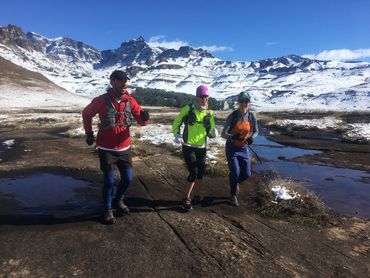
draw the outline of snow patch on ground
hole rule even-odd
[[[7,140],[3,142],[2,141],[2,145],[6,146],[8,149],[12,148],[15,144],[15,139],[11,139]]]
[[[271,126],[290,127],[295,127],[303,129],[334,129],[338,127],[339,125],[343,123],[341,119],[337,119],[334,117],[323,117],[325,118],[317,119],[292,120],[287,119],[281,120],[281,119],[273,121],[267,124],[267,126]]]
[[[145,141],[157,146],[167,145],[181,150],[181,144],[175,143],[174,138],[172,131],[172,126],[167,124],[151,124],[146,126],[132,126],[130,130],[130,136],[136,138],[140,141]],[[220,153],[220,147],[223,147],[225,144],[225,139],[219,137],[212,139],[208,138],[207,154],[206,159],[213,164],[217,164]],[[62,133],[64,136],[74,138],[82,138],[86,135],[83,127],[78,127],[67,131]],[[95,136],[97,133],[97,128],[94,131]],[[220,134],[220,127],[217,127]]]
[[[61,133],[62,134],[68,137],[75,138],[81,138],[85,136],[85,131],[83,127],[79,127],[77,128],[68,130],[68,131]]]
[[[163,144],[167,144],[175,146],[179,145],[174,142],[174,137],[172,133],[172,129],[171,125],[155,124],[151,124],[153,125],[149,125],[141,127],[135,130],[131,135],[134,136],[137,134],[140,134],[140,138],[137,140],[142,141],[146,141],[150,142],[150,143],[158,146]]]
[[[275,196],[275,202],[277,201],[288,200],[292,200],[298,197],[300,197],[300,194],[296,192],[290,190],[283,186],[273,186],[271,189]]]
[[[139,137],[138,141],[145,141],[149,142],[154,145],[159,146],[166,144],[172,146],[176,148],[181,149],[181,145],[174,142],[174,137],[172,131],[172,125],[157,124],[148,125],[140,128],[134,127],[131,131],[131,136],[135,137]],[[213,139],[208,138],[207,156],[206,158],[213,164],[217,164],[217,159],[220,154],[220,146],[224,146],[225,140],[220,137]]]
[[[334,129],[343,131],[343,138],[349,141],[359,142],[364,143],[370,143],[370,123],[364,123],[346,124],[341,120],[331,116],[327,117],[324,117],[320,119],[289,120],[289,119],[280,120],[276,120],[266,124],[268,126],[277,126],[285,128],[298,128],[304,130],[309,130],[316,129],[320,130],[325,129]]]
[[[355,141],[363,143],[370,143],[370,123],[358,123],[354,124],[349,124],[348,126],[348,130],[344,133],[343,137],[348,140],[351,141]]]

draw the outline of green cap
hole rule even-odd
[[[246,91],[241,92],[238,96],[238,101],[251,101],[251,97],[249,93]]]

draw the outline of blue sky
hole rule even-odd
[[[324,59],[345,59],[370,60],[370,0],[365,0],[320,0],[302,1],[298,0],[252,1],[233,0],[223,1],[216,0],[148,1],[134,1],[66,0],[62,1],[42,0],[2,0],[0,6],[0,25],[14,24],[20,26],[25,32],[32,31],[51,38],[64,36],[87,43],[100,50],[118,48],[122,42],[142,35],[148,41],[155,45],[176,46],[183,44],[205,48],[221,59],[249,61],[291,54],[304,55]]]

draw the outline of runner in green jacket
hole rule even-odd
[[[214,112],[208,109],[208,99],[209,95],[207,86],[201,85],[196,89],[196,100],[195,104],[191,104],[184,106],[179,114],[175,119],[172,127],[175,138],[175,142],[182,144],[182,153],[189,172],[185,189],[185,196],[183,200],[184,209],[188,210],[192,209],[191,200],[191,193],[194,188],[199,186],[204,173],[206,153],[207,137],[213,138],[217,136],[217,131],[215,127]],[[184,122],[183,134],[181,136],[181,127]]]

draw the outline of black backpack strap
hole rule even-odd
[[[238,110],[234,110],[231,114],[231,123],[228,131],[226,132],[231,133],[231,131],[237,122],[238,120]]]
[[[109,97],[108,93],[107,93],[103,95],[103,98],[105,102],[105,104],[107,108],[112,106],[112,104],[110,96]],[[113,107],[114,109],[114,106]]]
[[[188,129],[189,123],[190,113],[194,113],[194,106],[191,102],[191,104],[188,104],[189,108],[189,110],[187,114],[183,117],[182,122],[180,125],[181,127],[182,123],[184,123],[183,138],[184,142],[187,142],[188,140]]]
[[[254,116],[252,112],[248,112],[248,120],[251,124],[254,120],[254,118],[253,120]]]
[[[109,97],[108,93],[104,94],[103,96],[107,110],[107,111],[112,109],[117,113],[121,113],[119,112],[118,112],[112,102],[112,100],[110,96]]]
[[[189,123],[189,120],[190,114],[194,112],[194,107],[193,103],[189,103],[191,104],[188,104],[189,108],[189,110],[187,114],[183,117],[182,122],[183,123],[186,125],[190,124]]]
[[[103,98],[105,103],[106,109],[106,113],[100,124],[100,126],[104,129],[108,129],[114,126],[115,126],[115,116],[117,112],[111,100],[111,99],[107,92],[106,94],[103,95]]]
[[[207,135],[208,135],[211,129],[211,113],[209,109],[206,110],[206,115],[203,119],[203,123],[202,121],[204,127],[205,127]]]

